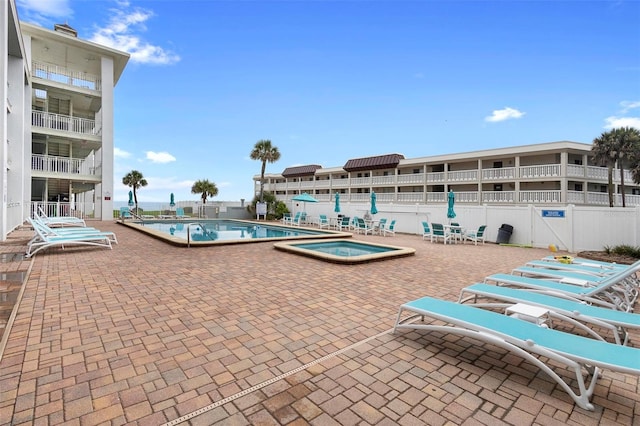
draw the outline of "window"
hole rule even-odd
[[[503,162],[501,161],[494,161],[493,166],[493,168],[502,168],[503,166]]]
[[[574,189],[576,191],[582,191],[583,189],[583,185],[579,183],[576,183]]]
[[[494,191],[502,191],[503,189],[502,184],[494,184]]]

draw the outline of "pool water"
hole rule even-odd
[[[415,249],[411,248],[343,239],[332,239],[334,240],[314,241],[288,242],[281,242],[273,244],[275,248],[281,250],[334,263],[349,264],[354,264],[396,258],[415,254]]]
[[[368,255],[396,250],[396,248],[390,247],[386,247],[361,243],[352,241],[332,241],[330,242],[318,242],[302,244],[296,244],[296,247],[300,248],[343,257],[348,257]]]
[[[140,224],[145,228],[152,229],[169,236],[197,242],[206,241],[254,240],[257,239],[268,239],[292,237],[312,237],[318,235],[326,235],[328,232],[309,230],[311,229],[296,229],[271,225],[267,225],[251,222],[227,220],[200,220],[196,222],[161,221],[146,221]]]

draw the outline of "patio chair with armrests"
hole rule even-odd
[[[423,229],[422,236],[423,240],[427,237],[431,238],[430,239],[431,242],[433,238],[432,233],[432,231],[427,221],[423,221],[421,222]]]
[[[386,218],[382,218],[377,222],[379,223],[375,224],[373,232],[375,234],[382,235],[386,225],[387,220]]]
[[[330,227],[330,221],[326,215],[324,214],[320,214],[317,223],[319,228],[321,229]]]
[[[481,225],[477,230],[473,230],[464,232],[462,236],[465,243],[467,240],[472,241],[476,246],[480,242],[485,243],[485,235],[486,225]]]
[[[440,238],[444,244],[451,240],[451,234],[445,229],[443,224],[439,223],[431,223],[432,231],[432,241],[434,240],[437,242]]]
[[[396,220],[394,219],[390,222],[389,226],[384,228],[383,231],[383,236],[384,236],[388,235],[386,234],[395,235],[395,230]]]

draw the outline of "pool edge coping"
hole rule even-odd
[[[317,252],[295,246],[299,245],[319,242],[315,239],[298,240],[291,242],[277,242],[273,244],[275,249],[324,261],[339,264],[344,264],[351,265],[391,259],[415,255],[416,249],[409,247],[405,247],[359,240],[355,241],[343,238],[329,238],[321,240],[326,243],[333,242],[348,241],[360,244],[394,249],[395,250],[371,254],[348,257],[341,257],[327,253]]]
[[[354,237],[352,233],[306,227],[288,226],[271,222],[258,222],[240,219],[201,219],[204,220],[230,220],[248,223],[258,223],[270,226],[275,226],[294,230],[299,229],[304,229],[323,232],[325,234],[297,236],[250,239],[224,240],[212,241],[188,241],[182,238],[173,237],[163,232],[153,229],[147,228],[134,221],[123,221],[119,219],[115,223],[130,228],[174,246],[183,247],[203,247],[218,246],[238,244],[251,244],[276,241],[307,240],[311,241],[321,239],[321,240],[341,238],[349,238]],[[189,223],[194,221],[180,221],[178,222]]]

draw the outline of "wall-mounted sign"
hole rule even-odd
[[[565,216],[565,211],[563,210],[542,210],[542,217],[560,218],[564,218]]]

